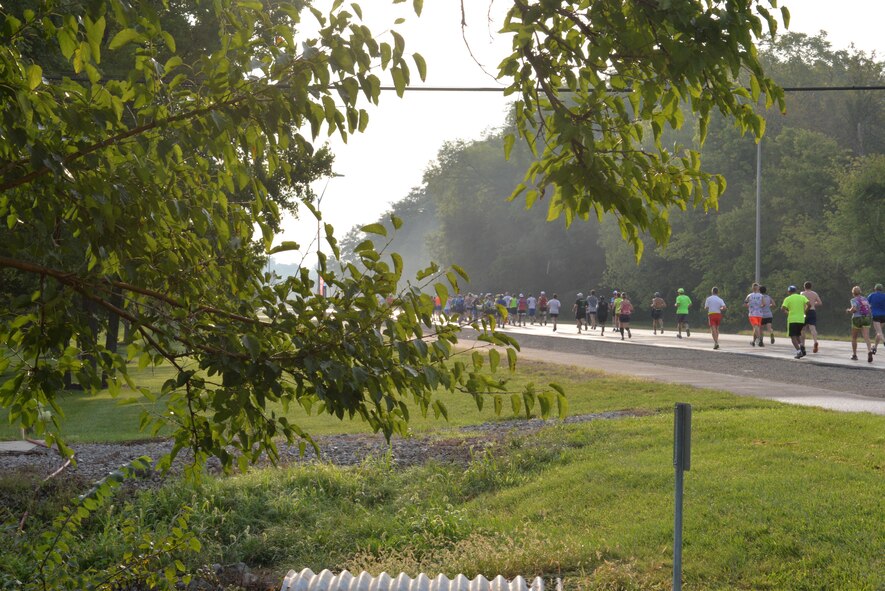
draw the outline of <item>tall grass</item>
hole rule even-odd
[[[121,515],[137,515],[140,528],[161,533],[171,528],[184,505],[194,508],[193,523],[205,545],[193,564],[245,562],[277,584],[289,568],[342,569],[409,573],[563,577],[565,589],[669,589],[673,530],[672,403],[677,400],[694,404],[692,469],[685,477],[684,577],[686,589],[792,590],[841,589],[881,591],[885,586],[885,418],[787,406],[710,391],[612,379],[574,369],[532,365],[518,378],[565,382],[577,413],[631,407],[653,411],[630,418],[551,426],[534,435],[517,437],[474,458],[467,468],[439,463],[399,470],[384,456],[352,468],[313,465],[261,470],[225,479],[208,478],[199,484],[172,483],[134,498],[129,505],[106,508],[91,522],[80,550],[84,565],[114,561],[123,549],[116,547]],[[0,548],[0,568],[18,568],[15,557]]]

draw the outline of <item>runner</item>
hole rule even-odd
[[[545,291],[541,291],[538,301],[539,324],[547,325],[548,315],[548,299],[546,296]]]
[[[591,289],[587,298],[587,324],[592,330],[596,330],[597,326],[597,311],[600,298],[596,297],[596,291]]]
[[[795,358],[800,359],[807,354],[801,343],[801,336],[805,321],[805,314],[809,304],[808,299],[799,293],[795,285],[791,285],[788,289],[789,294],[782,303],[781,309],[788,313],[787,323],[789,336],[796,351]]]
[[[496,307],[496,315],[497,325],[502,328],[506,327],[508,312],[507,310],[509,301],[509,293],[505,295],[499,294],[498,295],[495,301]]]
[[[615,332],[620,332],[620,311],[621,305],[623,300],[620,292],[616,291],[615,290],[611,308],[612,312],[612,316],[613,324]]]
[[[677,338],[682,339],[682,329],[685,328],[687,337],[690,337],[690,328],[688,320],[689,309],[692,303],[691,299],[686,295],[683,288],[679,288],[677,291],[678,294],[674,305],[676,309],[677,323],[677,329],[678,331]]]
[[[524,327],[525,325],[525,321],[528,308],[528,302],[526,298],[523,293],[519,293],[519,298],[517,304],[517,308],[518,318],[517,325]]]
[[[452,304],[452,308],[457,316],[459,323],[463,323],[465,319],[466,305],[465,299],[464,295],[458,292],[454,298]]]
[[[817,293],[811,289],[812,284],[809,280],[804,283],[804,290],[802,293],[809,301],[809,307],[806,313],[806,319],[802,337],[802,344],[804,348],[806,338],[806,334],[810,332],[814,341],[812,353],[817,353],[819,350],[819,345],[816,327],[816,308],[822,306],[822,300]]]
[[[628,338],[633,338],[630,329],[630,321],[633,309],[632,303],[630,301],[626,292],[621,294],[622,301],[620,305],[619,322],[619,328],[622,340],[624,340],[624,333],[626,329]]]
[[[879,342],[885,342],[885,336],[883,336],[883,324],[885,324],[885,292],[883,292],[883,285],[880,283],[875,285],[875,291],[868,296],[868,300],[871,306],[872,312],[872,321],[875,332],[875,341],[872,348],[873,354],[876,354]]]
[[[711,294],[705,301],[704,307],[708,312],[708,318],[714,343],[713,350],[720,349],[718,342],[719,334],[719,328],[721,323],[722,315],[727,309],[725,302],[719,296],[718,286],[711,289]]]
[[[609,303],[603,298],[599,298],[597,308],[596,319],[601,330],[601,336],[604,336],[605,327],[608,317]]]
[[[519,298],[517,297],[517,293],[515,290],[509,302],[508,309],[508,317],[511,325],[519,325],[518,312],[518,308]]]
[[[764,343],[762,337],[762,321],[765,296],[761,293],[759,284],[754,282],[752,285],[752,292],[745,297],[744,307],[748,309],[748,317],[753,332],[752,341],[752,347],[758,345],[764,348]]]
[[[528,314],[531,325],[534,325],[535,321],[537,303],[537,299],[532,296],[534,295],[530,293],[527,298]]]
[[[654,296],[651,302],[651,312],[653,323],[654,334],[656,335],[659,328],[662,335],[664,334],[663,321],[663,313],[666,306],[666,302],[661,296],[661,292],[655,292]]]
[[[859,286],[854,286],[852,290],[852,298],[850,301],[850,307],[845,311],[852,314],[852,327],[851,332],[852,354],[851,360],[857,360],[857,337],[859,333],[862,335],[867,347],[867,361],[872,364],[873,358],[873,353],[869,336],[869,327],[872,322],[872,310],[869,301],[862,295]]]
[[[766,325],[770,336],[770,343],[775,344],[775,338],[773,328],[773,313],[777,308],[775,300],[767,294],[767,286],[760,286],[760,292],[763,296],[762,323],[760,333],[764,335]]]
[[[497,307],[496,302],[491,293],[487,293],[484,300],[483,307],[483,313],[488,324],[491,324],[492,319],[497,315],[498,311]]]
[[[574,311],[578,332],[578,334],[581,334],[583,324],[586,318],[586,301],[583,296],[583,293],[579,292],[575,303],[573,306],[573,313]]]
[[[474,295],[472,292],[468,292],[464,299],[464,303],[466,312],[465,322],[472,322],[476,320],[476,307],[475,309],[476,300]]]
[[[559,313],[560,313],[561,303],[558,299],[556,293],[554,293],[552,298],[548,302],[549,314],[552,319],[553,325],[553,332],[556,332]]]

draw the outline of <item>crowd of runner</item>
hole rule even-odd
[[[787,313],[787,330],[797,360],[807,355],[806,340],[811,337],[813,354],[818,352],[817,311],[824,304],[810,282],[805,282],[803,291],[792,285],[787,289],[787,295],[779,307],[764,285],[752,284],[752,291],[742,300],[752,331],[752,346],[764,347],[766,333],[771,344],[776,343],[772,324],[775,311]],[[532,293],[472,294],[458,294],[443,304],[437,296],[434,314],[455,314],[469,322],[493,318],[498,326],[552,325],[552,331],[557,332],[563,305],[555,292],[549,296],[542,290],[536,298]],[[589,294],[578,293],[571,310],[579,334],[598,330],[602,337],[611,322],[611,333],[624,339],[632,338],[630,323],[635,310],[634,304],[626,292],[615,290],[610,298],[590,290]],[[878,344],[884,342],[883,329],[885,322],[885,295],[882,284],[877,284],[874,291],[865,297],[858,286],[853,287],[846,314],[851,316],[852,360],[857,360],[857,338],[861,336],[867,347],[867,361],[872,363]],[[728,308],[717,287],[713,287],[703,306],[713,340],[713,349],[719,349],[719,329],[723,315]],[[676,338],[690,337],[689,311],[693,300],[679,287],[675,301]],[[664,334],[664,317],[668,304],[657,291],[648,304],[651,313],[654,334]],[[869,330],[872,325],[876,337],[871,342]]]

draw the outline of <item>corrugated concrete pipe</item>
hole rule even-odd
[[[522,576],[518,576],[510,581],[499,575],[490,581],[481,575],[471,580],[460,574],[451,580],[441,573],[433,579],[422,573],[413,579],[402,572],[394,578],[383,572],[375,577],[364,571],[355,576],[346,570],[336,575],[325,569],[317,575],[308,568],[296,573],[294,570],[289,571],[282,584],[281,591],[545,591],[542,577],[536,577],[530,587]]]

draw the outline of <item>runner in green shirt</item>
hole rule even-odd
[[[685,293],[685,291],[682,287],[677,290],[678,295],[675,302],[677,323],[677,338],[682,338],[682,328],[685,327],[686,332],[686,336],[690,337],[690,329],[688,319],[689,309],[692,303],[691,299]]]
[[[801,342],[802,331],[805,324],[806,312],[809,306],[809,299],[798,292],[796,286],[792,285],[788,289],[789,294],[782,303],[782,310],[788,313],[788,333],[796,351],[795,358],[800,359],[806,355],[805,349]]]
[[[614,297],[612,302],[613,306],[613,321],[614,331],[617,332],[620,330],[620,317],[621,307],[623,300],[619,291],[614,291]]]

